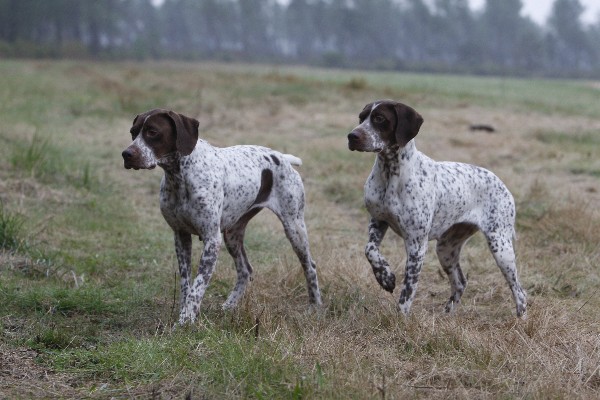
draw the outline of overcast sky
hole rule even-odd
[[[551,10],[554,0],[522,0],[523,4],[523,14],[530,17],[539,24],[544,24]],[[598,17],[600,13],[600,0],[580,0],[580,2],[585,8],[582,18],[584,23],[592,23],[598,21]],[[481,9],[486,0],[469,0],[473,9]]]

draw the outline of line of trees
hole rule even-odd
[[[149,0],[0,0],[0,57],[71,57],[157,59],[170,58],[192,60],[206,59],[298,63],[335,67],[548,76],[600,77],[600,21],[585,26],[581,19],[584,9],[579,0],[555,0],[548,20],[542,27],[521,14],[522,0],[486,0],[483,10],[474,13],[465,0],[165,0],[156,4]]]

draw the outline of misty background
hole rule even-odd
[[[551,77],[600,78],[600,19],[585,24],[581,19],[585,9],[579,0],[555,0],[545,23],[540,25],[522,14],[522,0],[484,0],[482,9],[472,10],[467,0],[137,0],[0,0],[0,58],[71,58],[113,60],[158,60],[162,59],[205,60],[299,64],[327,67]]]

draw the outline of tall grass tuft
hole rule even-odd
[[[24,220],[21,216],[9,212],[4,208],[4,204],[0,201],[0,249],[14,251],[22,247],[23,241],[21,237],[22,228]]]
[[[78,187],[83,188],[90,191],[97,186],[97,179],[89,162],[86,162],[80,169],[78,176],[72,178],[74,186]]]
[[[12,166],[16,169],[23,171],[27,175],[39,181],[46,183],[67,183],[77,188],[83,188],[91,191],[98,185],[98,180],[93,169],[88,161],[83,162],[72,155],[71,150],[54,145],[48,138],[42,138],[36,133],[28,144],[21,143],[15,144],[11,159]]]
[[[27,147],[15,151],[11,159],[12,165],[16,168],[27,171],[33,178],[43,173],[44,167],[47,162],[47,157],[49,145],[49,140],[41,138],[38,134],[35,134],[30,143]]]

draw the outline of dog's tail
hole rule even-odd
[[[291,165],[300,166],[302,165],[302,160],[299,158],[290,154],[282,154],[283,158],[291,164]]]

